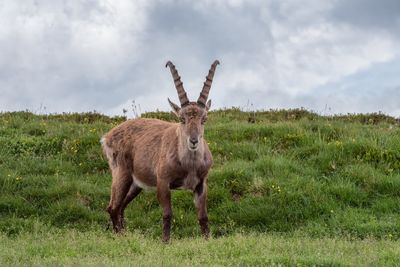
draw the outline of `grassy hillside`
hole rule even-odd
[[[335,238],[315,238],[291,236],[287,237],[281,235],[267,234],[235,234],[207,241],[198,238],[194,239],[188,238],[173,240],[172,244],[167,246],[161,243],[159,239],[152,239],[137,233],[129,232],[125,235],[116,237],[111,234],[97,231],[83,232],[69,229],[47,233],[22,234],[15,238],[7,238],[0,236],[0,243],[5,247],[0,250],[0,266],[7,266],[170,266],[305,266],[398,266],[400,257],[399,244],[392,241],[367,238],[363,240],[346,240]]]
[[[323,117],[305,110],[273,111],[248,113],[235,109],[210,112],[206,128],[206,138],[213,153],[215,164],[209,176],[209,212],[211,231],[214,239],[222,236],[226,239],[244,235],[243,244],[255,242],[256,233],[263,233],[261,240],[266,242],[299,236],[314,239],[316,244],[327,237],[334,246],[336,238],[343,240],[371,240],[378,248],[382,238],[386,242],[397,242],[400,237],[400,129],[398,120],[381,114]],[[107,232],[108,217],[105,211],[108,204],[111,178],[106,161],[102,155],[99,140],[104,133],[125,119],[121,117],[111,118],[94,113],[51,115],[34,115],[28,112],[0,113],[0,236],[16,246],[26,241],[20,237],[37,233],[64,231],[69,234],[76,232],[81,236],[102,235],[114,242]],[[128,232],[135,232],[139,237],[158,238],[161,234],[161,211],[154,193],[143,193],[127,209]],[[173,196],[174,219],[172,233],[173,238],[184,238],[181,245],[199,234],[191,193],[183,191],[174,191]],[[154,112],[142,116],[174,120],[170,113]],[[394,249],[399,257],[399,244]],[[215,245],[214,240],[206,249]]]

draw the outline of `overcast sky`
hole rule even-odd
[[[168,59],[176,65],[190,99],[196,101],[211,63],[216,59],[220,60],[210,93],[214,108],[237,106],[245,109],[295,108],[302,107],[322,114],[356,112],[381,112],[400,117],[400,0],[285,0],[204,0],[200,1],[144,0],[0,0],[0,110],[29,110],[39,112],[99,111],[103,113],[121,115],[123,108],[130,110],[132,101],[138,104],[142,112],[158,109],[169,110],[167,97],[179,103],[170,72],[164,66]]]

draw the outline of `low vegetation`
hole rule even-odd
[[[161,211],[154,193],[141,194],[126,210],[128,233],[123,238],[110,235],[108,215],[105,211],[109,200],[111,177],[99,143],[100,137],[112,127],[124,121],[124,117],[109,117],[95,113],[47,115],[37,115],[27,112],[0,113],[0,244],[6,244],[7,250],[0,250],[0,265],[16,263],[38,263],[43,259],[50,265],[57,260],[58,250],[66,249],[59,256],[72,266],[81,259],[89,264],[112,262],[117,255],[135,255],[151,262],[150,256],[158,251],[162,255],[172,253],[185,263],[192,259],[198,264],[211,264],[213,258],[222,265],[230,263],[301,265],[309,266],[313,263],[325,265],[358,265],[349,249],[356,247],[366,253],[376,253],[360,259],[360,264],[393,264],[400,256],[398,241],[400,236],[400,129],[398,120],[382,114],[352,115],[325,117],[302,109],[258,112],[244,112],[234,108],[210,112],[206,128],[206,138],[213,154],[215,163],[209,177],[209,217],[213,240],[207,243],[193,237],[200,236],[191,192],[175,191],[172,199],[174,214],[172,233],[173,242],[170,247],[162,246],[156,238],[161,236]],[[162,112],[153,112],[141,115],[174,121],[174,115]],[[79,248],[72,252],[66,248],[74,244]],[[121,257],[121,263],[129,264],[129,257]],[[239,256],[241,250],[248,251],[250,256]],[[267,253],[261,251],[256,245],[265,246]],[[146,247],[155,247],[153,252],[147,252]],[[21,245],[28,248],[26,253],[20,250]],[[64,235],[72,237],[70,241],[64,240]],[[228,244],[225,251],[220,244]],[[299,242],[306,242],[304,248]]]
[[[398,266],[398,260],[400,256],[399,245],[392,241],[367,238],[362,240],[347,240],[335,238],[313,238],[301,236],[290,236],[271,234],[239,233],[206,241],[200,238],[185,238],[174,240],[171,245],[165,245],[161,243],[159,238],[153,239],[138,233],[129,232],[122,236],[115,236],[109,232],[93,231],[85,232],[69,229],[53,231],[49,233],[38,232],[21,234],[14,238],[0,237],[0,243],[5,247],[0,250],[0,266],[7,266],[170,266],[315,266]]]

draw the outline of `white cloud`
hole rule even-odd
[[[98,85],[117,83],[139,56],[141,33],[144,29],[147,20],[145,10],[148,5],[143,1],[119,1],[115,4],[111,1],[94,1],[90,2],[74,1],[46,1],[37,3],[33,1],[11,1],[5,4],[6,9],[0,9],[0,31],[3,37],[2,48],[5,46],[8,53],[4,53],[0,65],[0,69],[12,77],[1,81],[3,93],[11,99],[3,99],[2,103],[6,108],[17,109],[34,108],[41,103],[48,106],[53,111],[94,109],[99,107],[94,106],[89,93],[95,93]],[[19,99],[20,94],[26,95]],[[111,92],[115,88],[108,88]]]
[[[371,0],[366,0],[366,5],[359,5],[360,0],[344,1],[340,0],[324,1],[277,1],[210,0],[196,1],[161,0],[119,1],[104,0],[72,1],[19,1],[0,2],[0,85],[1,91],[0,110],[37,109],[41,104],[47,106],[49,112],[99,110],[103,112],[121,114],[123,108],[129,109],[132,99],[141,105],[141,110],[168,109],[166,98],[177,99],[170,73],[163,66],[167,60],[173,60],[176,65],[191,99],[196,99],[210,65],[215,58],[221,60],[210,95],[214,107],[244,105],[249,101],[259,108],[304,106],[313,109],[321,109],[321,102],[334,94],[337,103],[333,110],[372,111],[383,104],[391,88],[398,88],[400,81],[382,72],[374,81],[374,88],[381,96],[364,101],[362,79],[356,75],[373,75],[376,65],[388,63],[398,69],[400,45],[400,32],[396,29],[400,16],[396,9],[398,5],[394,0],[381,1],[378,6]],[[397,115],[398,106],[392,102],[385,111]],[[350,100],[350,88],[359,92]],[[384,80],[392,80],[388,85]]]
[[[394,58],[399,50],[400,45],[390,38],[382,34],[376,32],[372,33],[355,29],[347,25],[335,24],[320,24],[294,31],[287,27],[284,29],[291,32],[284,38],[279,38],[275,39],[275,50],[276,66],[280,87],[292,94],[312,92],[317,87],[323,84],[336,81],[346,76],[367,68],[372,64],[380,62],[388,61]]]

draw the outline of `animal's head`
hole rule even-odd
[[[181,131],[186,142],[189,150],[196,151],[202,143],[202,139],[204,134],[204,125],[207,119],[207,113],[211,105],[211,100],[207,100],[211,86],[216,67],[220,63],[217,59],[211,66],[202,90],[198,99],[197,102],[190,102],[185,91],[179,75],[174,65],[169,60],[165,66],[170,68],[178,94],[180,102],[180,107],[169,99],[168,101],[172,108],[174,114],[179,118],[180,122]]]

